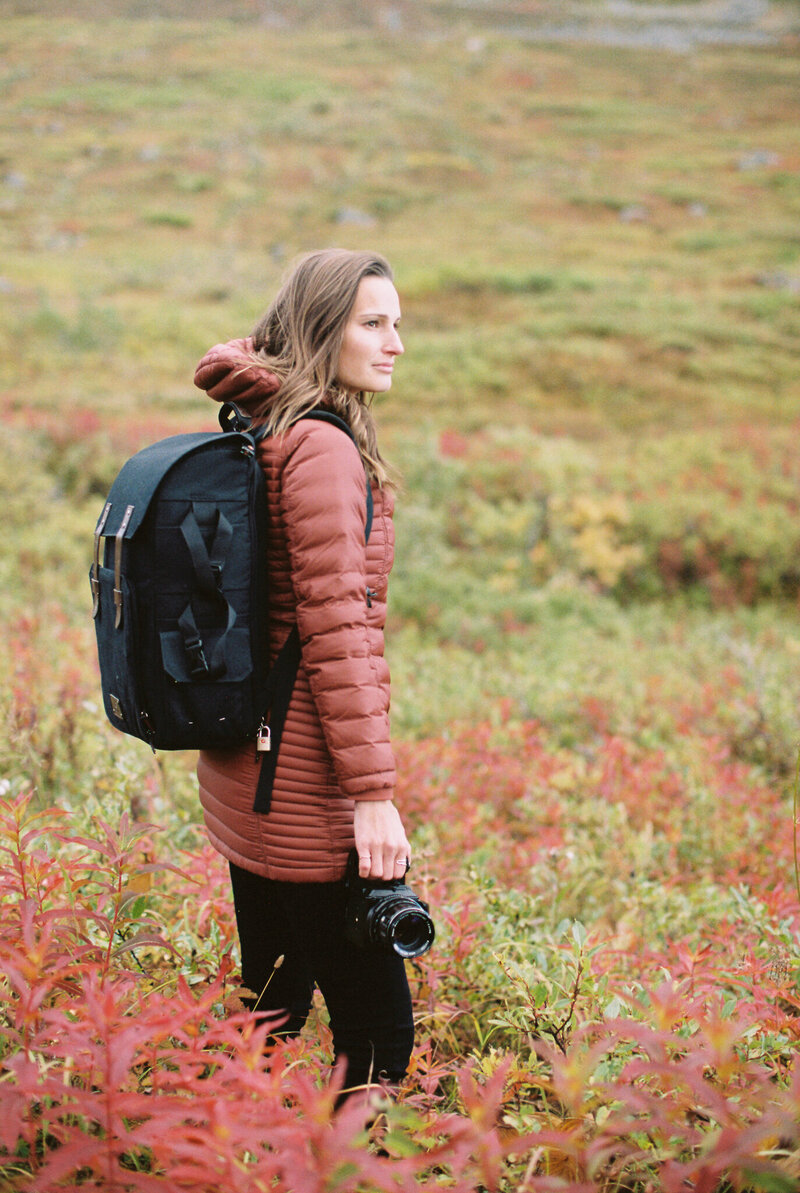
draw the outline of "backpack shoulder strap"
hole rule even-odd
[[[269,711],[270,749],[260,755],[261,761],[253,808],[254,812],[265,814],[269,811],[283,729],[301,658],[301,648],[298,628],[295,623],[288,635],[269,674],[264,694],[265,715]],[[251,420],[231,403],[220,410],[220,422],[224,430],[249,430]],[[331,412],[316,408],[300,417],[330,423],[346,433],[360,452],[353,431],[344,420]],[[373,501],[371,488],[365,466],[366,505],[365,542],[369,540],[373,519]],[[257,442],[266,433],[261,427],[250,433]]]
[[[226,432],[243,432],[251,434],[256,443],[267,435],[266,427],[261,426],[252,431],[252,417],[243,411],[235,403],[229,402],[222,405],[218,415],[221,428]],[[315,408],[300,416],[301,419],[311,419],[327,422],[339,428],[349,437],[360,452],[354,433],[348,424],[339,416],[329,411],[319,408]],[[374,506],[371,488],[365,466],[366,492],[366,511],[365,542],[369,541],[374,513]]]
[[[355,436],[350,426],[339,416],[331,412],[316,407],[302,416],[301,418],[327,422],[337,427],[348,435],[360,453]],[[374,513],[374,506],[371,487],[365,465],[366,495],[366,509],[365,542],[369,541]]]

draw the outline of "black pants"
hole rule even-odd
[[[344,939],[345,883],[281,883],[258,876],[230,863],[236,919],[241,948],[243,985],[260,997],[257,1010],[288,1010],[289,1020],[276,1031],[281,1036],[298,1034],[306,1021],[315,984],[320,987],[330,1016],[335,1058],[346,1057],[345,1089],[383,1078],[398,1082],[405,1074],[413,1043],[413,1022],[410,993],[403,960],[393,952],[358,948]],[[275,961],[283,955],[283,963],[275,970]]]

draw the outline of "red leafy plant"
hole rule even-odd
[[[7,796],[0,806],[0,867],[3,1038],[0,1080],[0,1151],[5,1189],[42,1191],[72,1188],[329,1191],[615,1189],[788,1191],[796,1187],[800,1086],[794,1060],[799,1006],[791,968],[774,972],[759,958],[724,964],[725,926],[718,927],[717,947],[663,944],[639,960],[578,927],[527,957],[502,951],[488,934],[487,907],[499,926],[523,924],[526,850],[514,855],[516,888],[498,888],[462,864],[465,843],[480,857],[476,837],[513,832],[530,787],[549,794],[550,843],[566,832],[564,753],[550,747],[540,731],[506,725],[495,739],[487,726],[477,733],[483,766],[488,758],[496,793],[491,809],[457,818],[447,802],[468,788],[475,731],[440,746],[429,770],[419,749],[417,778],[434,820],[447,819],[438,875],[423,856],[419,880],[436,904],[441,942],[415,969],[420,1039],[407,1083],[396,1098],[353,1099],[337,1110],[340,1075],[328,1078],[325,1044],[305,1037],[276,1049],[264,1047],[268,1027],[242,1012],[233,976],[231,912],[221,863],[207,847],[186,851],[170,864],[158,860],[154,831],[121,818],[118,828],[97,820],[90,833],[73,828],[74,818],[54,808],[37,811],[29,795]],[[621,773],[604,760],[621,754],[601,749],[596,773],[600,799],[612,798]],[[641,979],[646,968],[672,971],[652,987]]]
[[[474,1103],[474,1115],[437,1114],[431,1120],[407,1107],[394,1108],[381,1097],[353,1098],[337,1110],[340,1074],[327,1081],[324,1061],[304,1039],[276,1049],[264,1047],[268,1026],[237,1010],[229,956],[224,950],[216,974],[195,970],[176,951],[132,878],[158,869],[201,904],[208,904],[201,879],[175,867],[142,860],[151,853],[146,831],[122,822],[118,831],[99,821],[95,839],[64,832],[66,816],[55,809],[35,811],[28,795],[3,800],[0,821],[4,859],[0,882],[6,913],[1,927],[3,1036],[0,1087],[0,1150],[5,1190],[49,1190],[91,1187],[121,1191],[156,1188],[194,1190],[402,1190],[438,1186],[442,1173],[448,1188],[464,1191],[496,1182],[497,1171],[511,1144],[497,1129],[501,1091]],[[368,1144],[367,1126],[379,1114],[384,1125],[382,1155]]]

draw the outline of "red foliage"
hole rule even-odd
[[[696,707],[671,709],[674,734],[669,750],[658,745],[647,719],[624,737],[599,701],[586,706],[586,737],[579,750],[567,749],[538,721],[514,722],[506,705],[496,722],[453,729],[446,737],[400,746],[400,799],[407,817],[436,828],[435,848],[421,850],[413,871],[415,888],[434,905],[440,940],[413,968],[421,1039],[398,1103],[384,1103],[383,1154],[377,1154],[364,1133],[375,1106],[357,1098],[335,1109],[341,1074],[330,1077],[324,1048],[305,1038],[265,1050],[267,1027],[241,1012],[233,979],[234,929],[225,866],[209,847],[182,852],[176,863],[161,863],[151,828],[100,823],[80,834],[57,809],[35,812],[27,795],[0,803],[2,1011],[5,1029],[0,1087],[0,1155],[8,1190],[112,1189],[344,1191],[528,1189],[717,1190],[726,1179],[738,1190],[758,1178],[779,1189],[784,1169],[777,1153],[800,1148],[800,1080],[790,1054],[800,1038],[800,997],[778,946],[799,917],[790,879],[793,828],[758,771],[735,758],[716,718],[714,693],[706,692]],[[476,958],[486,955],[488,890],[542,896],[568,872],[579,799],[591,801],[601,848],[624,848],[623,830],[661,843],[663,890],[690,889],[699,865],[718,883],[741,887],[742,916],[719,917],[692,935],[646,939],[632,928],[604,940],[602,924],[591,929],[558,1047],[521,1022],[518,1051],[488,1048],[507,989],[494,982],[487,997]],[[610,1020],[581,1004],[580,973],[615,997],[621,1016]],[[757,939],[753,924],[777,943],[772,956]],[[144,897],[154,871],[162,876],[157,890]]]
[[[459,432],[452,430],[446,430],[440,433],[439,444],[439,449],[442,456],[449,458],[464,458],[469,452],[469,440]]]
[[[428,1187],[424,1174],[433,1166],[451,1172],[449,1187],[462,1193],[475,1188],[480,1174],[493,1173],[506,1150],[484,1098],[474,1118],[439,1114],[430,1129],[420,1122],[421,1137],[430,1140],[399,1155],[377,1156],[365,1146],[364,1125],[375,1113],[375,1099],[352,1099],[336,1110],[341,1074],[327,1081],[324,1066],[306,1051],[304,1041],[264,1049],[268,1026],[245,1014],[225,1015],[225,983],[231,964],[221,965],[219,975],[191,985],[180,975],[167,980],[157,957],[171,946],[156,933],[140,934],[128,948],[141,953],[139,969],[120,968],[129,871],[138,858],[139,835],[98,823],[96,839],[63,833],[58,810],[33,813],[27,797],[4,802],[0,823],[8,864],[0,873],[7,913],[0,928],[5,1032],[0,1104],[0,1151],[6,1154],[6,1170],[20,1169],[19,1183],[9,1176],[4,1187],[48,1191],[85,1185],[116,1191],[162,1188],[201,1191],[274,1189],[294,1193],[320,1193],[324,1190],[415,1190]],[[216,904],[219,874],[203,850],[183,872],[164,865],[175,877],[177,897],[201,895],[196,931],[222,920],[224,937],[230,935],[230,908]]]
[[[59,450],[74,444],[81,444],[93,438],[101,438],[122,458],[158,439],[185,431],[185,418],[179,414],[157,418],[128,411],[113,413],[106,411],[101,414],[93,407],[71,408],[68,420],[59,411],[39,409],[7,400],[0,403],[0,413],[6,425],[41,433]],[[216,429],[212,419],[206,429]]]

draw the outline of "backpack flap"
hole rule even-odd
[[[145,448],[129,459],[120,471],[108,495],[107,502],[111,507],[103,532],[105,537],[115,537],[122,525],[128,506],[132,506],[133,510],[124,529],[124,538],[132,538],[141,524],[163,478],[173,466],[186,456],[203,447],[213,438],[217,438],[217,432],[201,432],[172,436]],[[242,441],[251,441],[251,437],[241,434]]]
[[[145,448],[129,459],[117,475],[97,524],[94,537],[94,559],[91,576],[93,599],[93,618],[98,618],[100,600],[99,577],[103,539],[115,538],[114,567],[115,576],[114,599],[116,628],[121,624],[123,602],[120,581],[123,541],[132,539],[141,525],[164,477],[181,460],[207,445],[211,439],[217,439],[217,432],[198,432],[169,437]],[[242,441],[242,448],[254,450],[254,441],[252,436],[243,431],[233,433]]]

